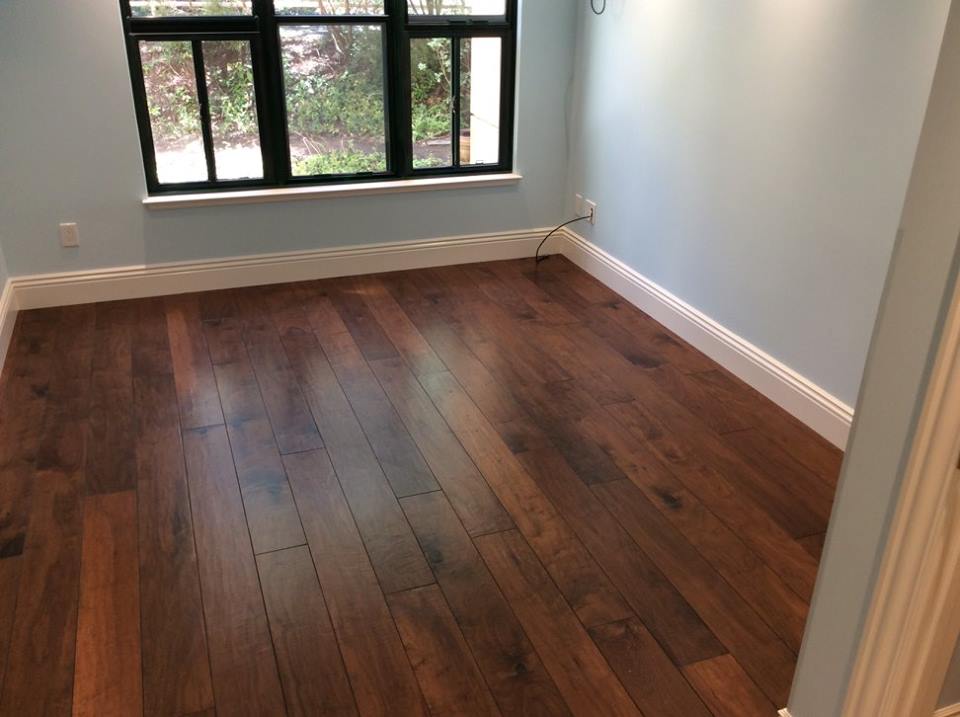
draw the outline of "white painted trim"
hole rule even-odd
[[[508,232],[259,255],[16,277],[9,282],[7,293],[20,309],[27,309],[306,280],[484,261],[531,257],[548,228]],[[836,444],[844,447],[853,410],[803,377],[575,233],[558,234],[554,247],[594,276]]]
[[[960,703],[955,704],[937,709],[933,717],[960,717]]]
[[[778,711],[778,713],[779,717],[793,717],[787,708],[783,708]]]
[[[150,209],[171,209],[193,207],[284,202],[374,195],[502,186],[517,184],[523,177],[517,173],[502,173],[373,182],[362,182],[346,184],[258,189],[223,192],[214,192],[145,197],[142,204]]]
[[[913,439],[861,641],[852,671],[843,714],[877,717],[924,717],[932,712],[960,631],[960,613],[956,608],[960,598],[960,471],[956,468],[960,447],[960,285],[956,286]]]
[[[530,257],[548,229],[533,229],[485,235],[473,235],[422,241],[407,241],[219,259],[134,266],[85,271],[15,277],[12,282],[19,308],[28,309],[267,284],[279,283],[493,260]]]
[[[739,336],[575,232],[567,229],[565,233],[566,243],[561,251],[572,261],[773,401],[840,448],[845,448],[853,416],[853,409],[763,350]]]
[[[5,284],[0,299],[0,369],[2,369],[9,347],[15,324],[18,311],[18,306],[12,281],[8,279]]]

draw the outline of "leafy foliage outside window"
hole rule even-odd
[[[382,33],[373,27],[352,24],[311,26],[286,24],[281,26],[284,79],[291,158],[295,175],[346,174],[386,171]],[[147,94],[162,99],[149,105],[157,155],[181,152],[198,138],[197,93],[190,42],[145,42],[141,58]],[[434,148],[450,144],[452,103],[451,42],[443,37],[411,45],[411,115],[416,168],[446,166],[451,162]],[[204,52],[211,119],[219,134],[219,139],[235,149],[260,153],[259,137],[248,43],[240,42],[206,42]],[[252,14],[252,0],[130,0],[134,17],[154,17]],[[375,11],[383,5],[380,0],[277,0],[279,13],[313,15]],[[408,0],[411,14],[464,14],[483,3],[495,3],[499,0]],[[469,87],[469,71],[461,75],[461,85]],[[318,28],[324,39],[317,42]]]

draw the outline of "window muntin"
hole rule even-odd
[[[431,0],[429,11],[451,15],[412,15],[405,0],[121,0],[149,193],[264,187],[512,171],[513,76],[517,0]],[[163,48],[180,58],[158,66],[157,57]],[[502,17],[486,15],[502,7]],[[482,18],[465,14],[483,11]]]

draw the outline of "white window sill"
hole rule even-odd
[[[143,205],[153,210],[209,206],[282,202],[357,196],[497,186],[516,184],[523,178],[517,173],[486,174],[372,182],[361,182],[348,184],[256,189],[236,191],[183,194],[145,197]]]

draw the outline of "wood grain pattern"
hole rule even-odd
[[[403,499],[402,503],[453,613],[502,712],[513,715],[568,715],[567,708],[516,618],[446,498],[440,492]]]
[[[224,422],[209,355],[203,338],[198,299],[195,294],[166,297],[167,323],[170,345],[174,363],[182,426],[187,429],[219,424]]]
[[[432,715],[501,715],[464,638],[439,589],[434,585],[391,595],[388,599],[390,608]]]
[[[136,516],[136,492],[132,490],[84,498],[83,542],[77,630],[76,661],[73,700],[73,715],[106,716],[140,714],[143,709],[141,658],[139,585]]]
[[[590,634],[629,693],[644,714],[662,717],[711,717],[709,712],[685,679],[682,673],[663,651],[655,639],[639,620],[632,618],[627,620],[591,628]]]
[[[309,550],[305,547],[295,547],[258,556],[257,564],[289,715],[308,717],[312,715],[356,716],[357,710]]]
[[[79,590],[82,529],[83,469],[86,457],[87,431],[77,429],[87,413],[93,352],[94,312],[91,306],[60,309],[45,413],[37,446],[16,609],[8,650],[8,663],[0,706],[1,715],[42,714],[65,714],[71,711],[76,643],[77,601]]]
[[[433,374],[423,379],[425,388],[515,522],[585,625],[609,622],[626,617],[630,613],[622,598],[558,512],[500,439],[496,432],[449,374]]]
[[[0,380],[0,717],[66,713],[199,717],[219,715],[624,715],[714,717],[767,714],[786,700],[843,455],[760,395],[559,255],[540,265],[518,260],[20,312]]]
[[[284,460],[300,508],[312,555],[360,712],[365,715],[411,715],[426,714],[418,686],[346,501],[329,459],[323,451],[288,455]]]
[[[574,714],[640,715],[636,707],[581,624],[574,615],[519,532],[508,531],[478,538],[476,543],[485,561],[510,602],[547,668]]]
[[[179,422],[176,389],[172,375],[145,375],[136,377],[134,391],[137,416],[137,479],[144,715],[190,714],[213,706],[214,700],[194,539],[193,525]]]
[[[221,426],[191,430],[184,433],[184,449],[191,496],[201,584],[203,589],[205,622],[207,626],[212,677],[218,712],[240,715],[283,713],[284,704],[250,539],[246,529],[242,502],[225,429]]]
[[[765,717],[775,713],[776,708],[757,687],[732,655],[725,655],[706,661],[688,666],[684,669],[686,676],[717,717]]]

